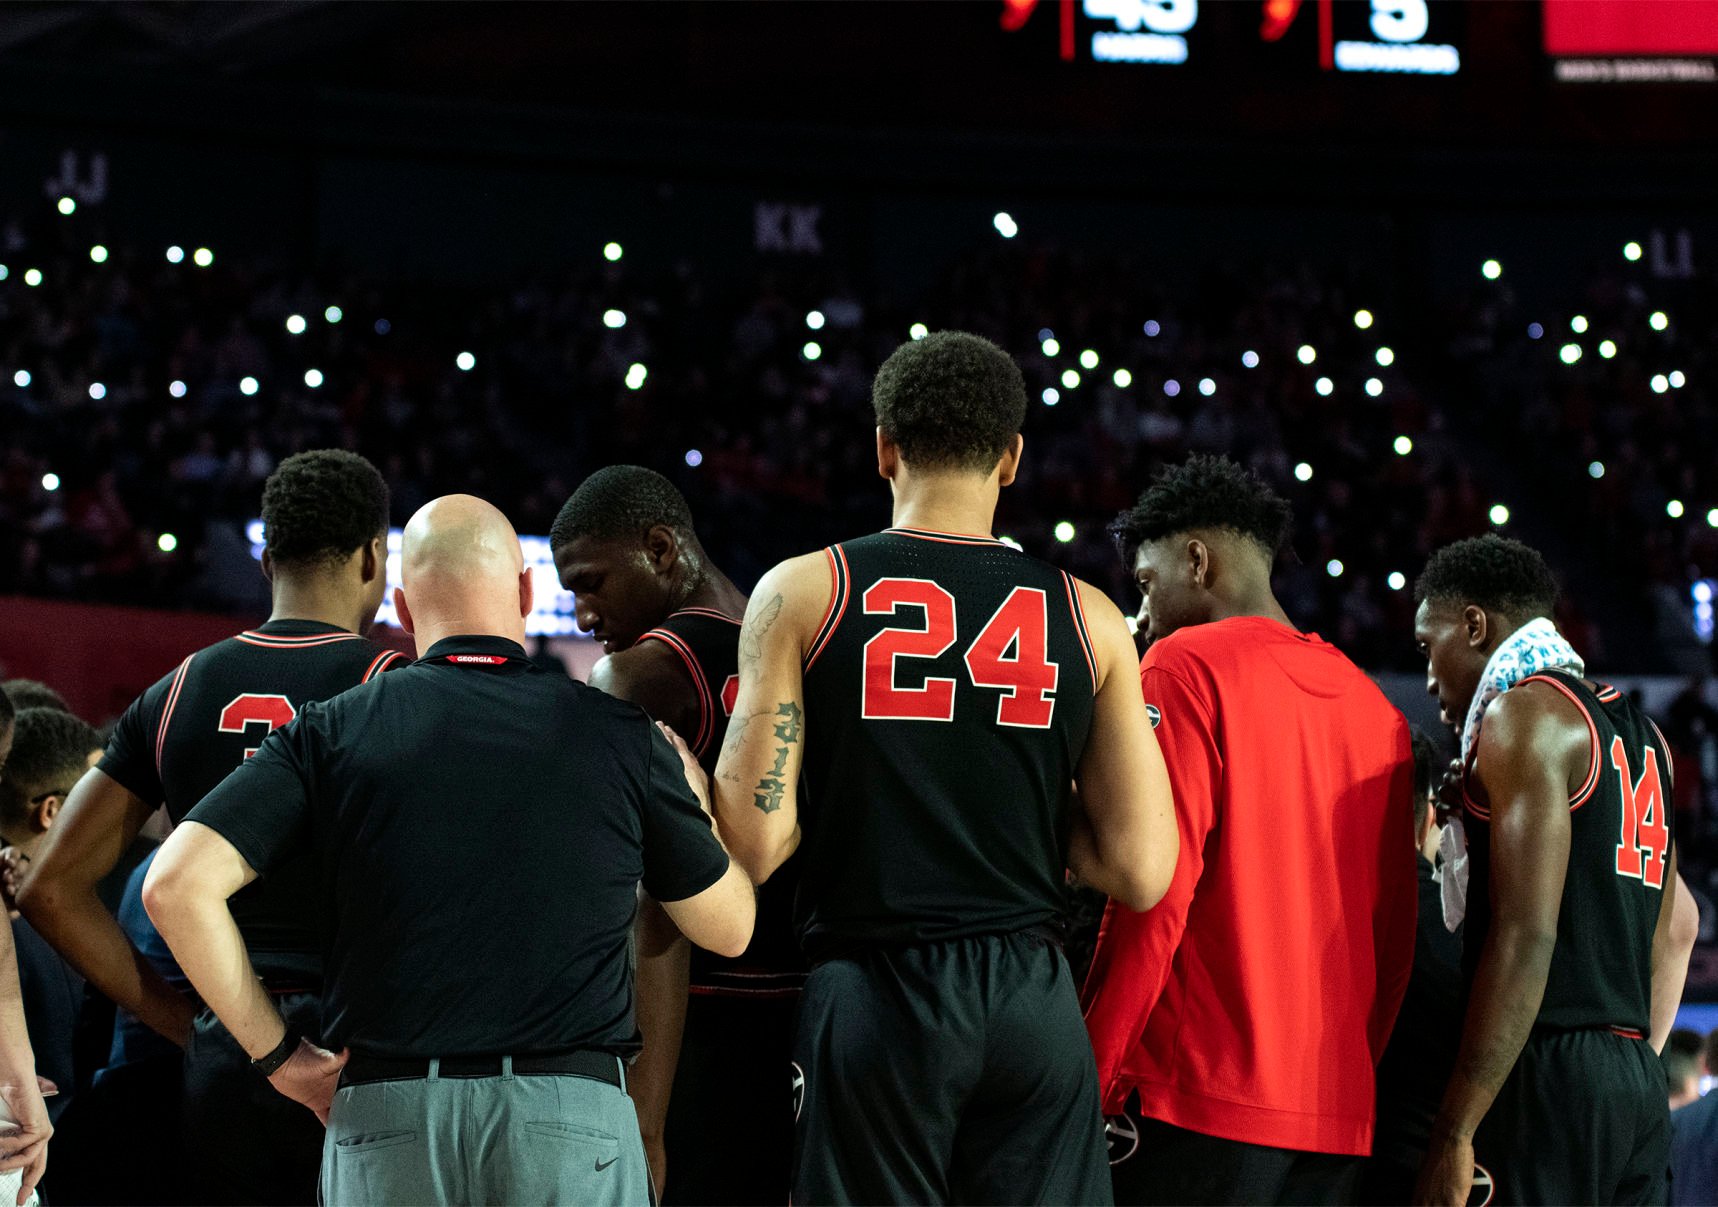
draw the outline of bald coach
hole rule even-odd
[[[753,889],[714,835],[700,781],[639,709],[529,663],[522,646],[533,586],[514,531],[499,511],[476,497],[449,495],[419,510],[405,531],[398,615],[417,643],[417,664],[304,711],[194,809],[160,852],[145,888],[146,905],[192,983],[277,1089],[325,1118],[322,1199],[343,1204],[547,1201],[616,1204],[647,1201],[647,1171],[636,1118],[624,1090],[626,1064],[638,1047],[626,943],[639,881],[693,942],[728,956],[745,948],[754,919]],[[252,973],[226,899],[300,850],[319,862],[329,918],[323,1049],[291,1032]]]

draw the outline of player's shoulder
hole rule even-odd
[[[1489,703],[1484,712],[1479,751],[1494,758],[1512,758],[1526,754],[1545,758],[1560,753],[1585,755],[1594,737],[1594,719],[1585,704],[1567,687],[1550,678],[1535,675],[1510,687]]]

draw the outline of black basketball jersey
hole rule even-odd
[[[796,995],[804,981],[805,967],[793,930],[793,901],[797,878],[797,860],[789,860],[759,891],[756,921],[751,942],[742,956],[730,960],[693,945],[690,969],[690,992],[715,996],[772,997]],[[692,682],[699,703],[696,733],[684,737],[706,772],[713,775],[738,692],[738,643],[741,621],[717,610],[689,607],[674,613],[638,640],[662,642],[677,654]]]
[[[270,731],[289,722],[305,704],[326,700],[409,661],[406,656],[337,627],[312,621],[275,620],[194,653],[134,701],[117,723],[99,768],[152,807],[165,804],[174,825],[259,746]],[[258,974],[278,987],[320,987],[323,952],[320,899],[315,865],[308,857],[295,860],[233,895],[230,905]]]
[[[1672,846],[1671,763],[1667,745],[1649,718],[1615,688],[1600,684],[1595,691],[1574,674],[1547,671],[1520,681],[1546,683],[1565,695],[1585,715],[1590,733],[1591,769],[1583,786],[1570,798],[1571,842],[1552,964],[1536,1026],[1555,1029],[1608,1028],[1643,1036],[1650,1030],[1652,944],[1666,890]],[[1490,808],[1469,791],[1464,809],[1470,864],[1463,970],[1471,987],[1490,924]]]
[[[1072,780],[1090,730],[1096,685],[1095,659],[1073,578],[994,539],[896,528],[827,549],[834,587],[830,609],[805,659],[805,747],[800,801],[802,884],[797,915],[807,952],[815,959],[857,944],[922,942],[1047,927],[1063,908]]]

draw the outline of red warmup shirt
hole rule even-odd
[[[1141,665],[1142,687],[1170,773],[1180,831],[1180,857],[1170,889],[1158,906],[1143,914],[1109,903],[1084,993],[1106,1112],[1119,1114],[1131,1090],[1138,1090],[1144,1115],[1203,1134],[1295,1150],[1362,1155],[1371,1152],[1375,1072],[1412,970],[1417,907],[1410,738],[1405,719],[1345,656],[1318,638],[1263,618],[1238,618],[1180,630],[1152,645]]]

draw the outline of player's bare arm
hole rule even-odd
[[[32,924],[95,988],[171,1042],[184,1046],[197,1010],[192,1000],[172,987],[134,947],[96,893],[99,882],[115,868],[153,810],[147,804],[98,768],[82,775],[34,859],[19,894],[19,909]]]
[[[740,637],[738,667],[740,686],[713,784],[716,817],[731,852],[757,884],[763,883],[797,848],[800,838],[797,809],[797,789],[804,748],[803,657],[830,601],[831,587],[827,560],[820,552],[785,561],[767,573],[752,595]]]
[[[1665,892],[1653,940],[1651,962],[1650,1042],[1654,1051],[1661,1054],[1675,1023],[1676,1013],[1681,1001],[1688,967],[1699,930],[1698,904],[1677,870],[1677,852],[1672,848],[1668,865],[1670,891]]]
[[[193,986],[231,1035],[254,1061],[268,1055],[286,1040],[288,1027],[256,974],[227,900],[257,878],[256,872],[232,844],[218,832],[195,821],[185,821],[164,843],[145,881],[142,901]],[[268,1078],[278,1091],[311,1109],[325,1123],[344,1060],[300,1037],[293,1055]]]
[[[660,1190],[666,1179],[665,1123],[683,1038],[688,998],[691,947],[662,906],[641,889],[634,933],[637,962],[635,977],[636,1014],[643,1045],[627,1080],[627,1089],[634,1102],[655,1186]],[[590,686],[634,703],[681,734],[694,733],[699,719],[694,686],[680,659],[664,644],[650,640],[598,660],[589,677]]]
[[[1151,909],[1168,890],[1179,855],[1179,835],[1168,774],[1138,686],[1132,637],[1118,608],[1102,592],[1082,582],[1078,584],[1095,654],[1098,683],[1091,729],[1076,775],[1082,809],[1078,815],[1069,848],[1069,866],[1083,882],[1137,911]]]
[[[1474,1169],[1473,1136],[1519,1057],[1541,1007],[1552,961],[1571,841],[1570,798],[1589,773],[1590,743],[1586,722],[1574,706],[1552,687],[1529,682],[1501,696],[1489,711],[1472,776],[1491,808],[1493,918],[1473,983],[1457,1062],[1432,1132],[1432,1143],[1421,1172],[1415,1203],[1461,1205],[1467,1203]]]
[[[48,1116],[28,1034],[18,970],[10,927],[0,927],[0,1102],[16,1122],[0,1140],[0,1172],[22,1171],[16,1207],[28,1202],[46,1169],[48,1142],[54,1130]]]

